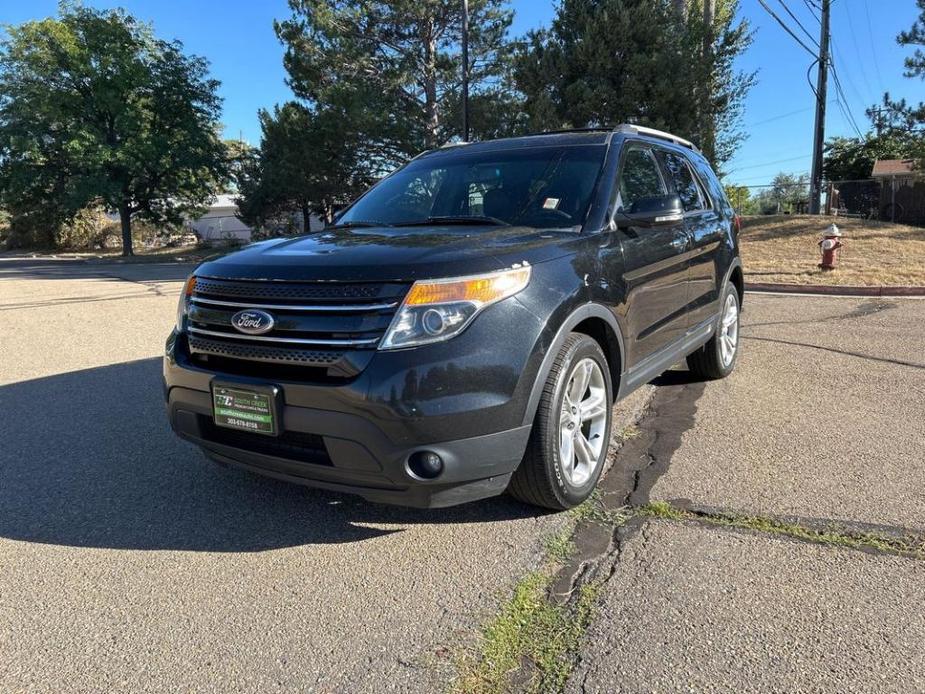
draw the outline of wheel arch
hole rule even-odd
[[[543,390],[555,359],[569,334],[573,332],[583,333],[596,340],[607,358],[612,384],[614,398],[616,398],[623,372],[624,356],[624,341],[620,326],[612,312],[602,305],[594,303],[587,303],[578,307],[563,321],[546,350],[544,358],[536,375],[530,394],[524,416],[523,424],[532,424]]]
[[[744,303],[745,286],[744,281],[744,276],[741,259],[736,256],[731,263],[726,273],[722,286],[722,290],[725,291],[725,287],[731,282],[735,287],[738,294],[740,310]]]

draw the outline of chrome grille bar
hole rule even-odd
[[[359,305],[355,304],[351,305],[289,305],[234,302],[202,298],[194,294],[191,298],[193,302],[244,309],[250,308],[255,309],[286,310],[314,312],[358,312],[384,310],[398,307],[398,302]]]
[[[309,345],[350,346],[360,346],[377,344],[381,338],[363,339],[334,339],[312,338],[286,338],[254,336],[201,329],[193,326],[189,326],[190,333],[226,338],[262,342]]]

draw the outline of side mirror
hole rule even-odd
[[[661,195],[637,199],[628,210],[617,214],[622,220],[618,219],[618,224],[622,226],[638,226],[649,227],[680,222],[683,218],[683,206],[678,195]]]

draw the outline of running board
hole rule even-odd
[[[698,349],[711,338],[715,331],[719,313],[697,326],[687,333],[681,339],[644,359],[634,367],[625,373],[622,379],[617,399],[622,399],[641,386],[664,372]]]

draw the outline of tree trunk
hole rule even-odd
[[[302,231],[304,235],[311,231],[310,219],[311,215],[311,211],[307,205],[302,205],[301,210],[303,223],[303,227]]]
[[[433,18],[427,21],[423,31],[424,59],[423,85],[425,100],[426,145],[429,150],[438,146],[438,137],[439,117],[437,99],[437,81],[436,58],[437,48],[434,33]]]
[[[122,243],[122,256],[133,256],[133,249],[131,227],[131,212],[127,202],[123,202],[119,207],[119,212],[121,225]]]

